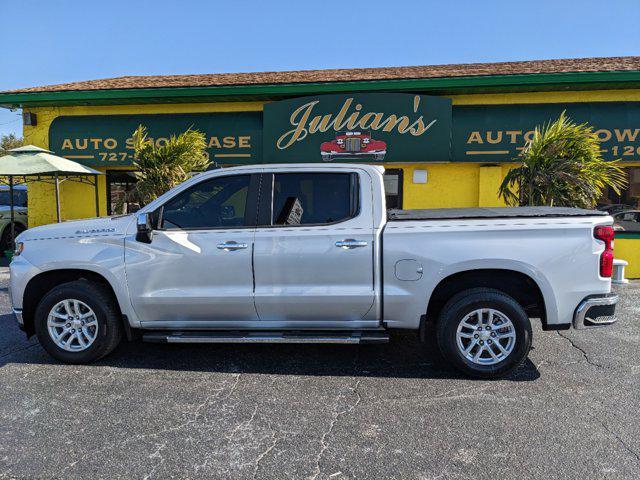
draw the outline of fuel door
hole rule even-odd
[[[415,260],[411,259],[404,259],[396,262],[395,267],[395,275],[398,280],[405,281],[416,281],[421,279],[423,274],[423,267],[421,263]]]

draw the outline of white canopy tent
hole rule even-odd
[[[100,215],[99,207],[98,176],[103,173],[57,155],[52,152],[32,145],[28,145],[10,150],[7,155],[0,157],[0,178],[5,179],[3,183],[7,183],[10,189],[11,237],[13,246],[15,237],[14,214],[14,194],[13,187],[18,183],[38,182],[51,183],[55,184],[55,193],[57,221],[61,221],[60,201],[59,194],[61,182],[66,180],[93,185],[95,190],[96,217]]]

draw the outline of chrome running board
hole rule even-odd
[[[270,343],[315,344],[348,344],[387,343],[389,339],[388,333],[384,331],[332,332],[183,332],[155,332],[143,333],[143,340],[147,342],[162,343],[251,343],[255,344]]]

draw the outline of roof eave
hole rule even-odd
[[[640,70],[628,71],[584,72],[541,74],[525,74],[409,79],[306,83],[189,87],[172,87],[98,90],[78,90],[22,93],[0,93],[0,106],[8,108],[55,105],[87,105],[174,102],[203,102],[227,98],[235,100],[279,98],[293,96],[350,92],[403,91],[417,91],[427,93],[471,93],[523,91],[560,89],[569,90],[616,88],[632,88],[640,86]]]

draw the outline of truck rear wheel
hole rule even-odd
[[[480,378],[497,378],[507,374],[518,366],[527,356],[531,348],[532,333],[529,319],[523,308],[510,296],[498,290],[483,288],[461,291],[451,298],[442,309],[437,327],[438,345],[443,355],[455,368],[468,375]]]
[[[47,352],[55,358],[66,363],[80,364],[93,362],[109,354],[118,344],[122,336],[122,326],[119,312],[112,295],[105,286],[84,280],[77,280],[57,286],[47,293],[40,302],[35,313],[35,330],[40,343]]]

